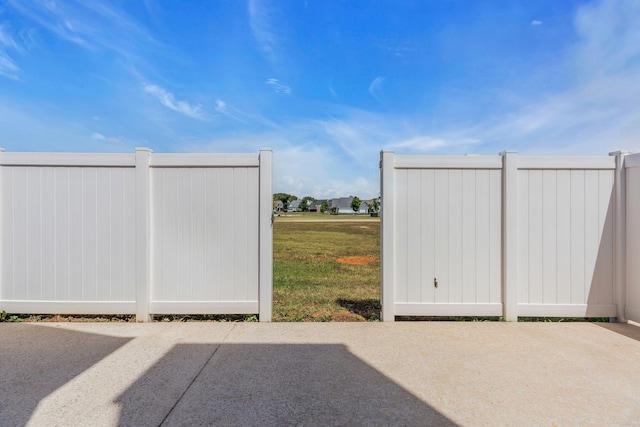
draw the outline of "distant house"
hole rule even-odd
[[[348,197],[343,197],[329,200],[330,212],[334,214],[355,214],[351,206],[353,199],[353,195]],[[359,211],[356,213],[368,213],[368,205],[366,201],[362,201]]]
[[[322,200],[317,200],[310,203],[309,207],[309,211],[312,212],[320,212],[321,208],[323,202],[328,201],[324,199]]]
[[[274,202],[275,209],[277,212],[281,212],[283,210],[283,206],[284,206],[282,201],[280,200],[278,200]]]
[[[288,212],[298,212],[299,210],[300,200],[295,200],[291,202],[290,201],[288,208]]]

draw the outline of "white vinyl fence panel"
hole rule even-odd
[[[259,154],[152,154],[150,150],[140,149],[134,154],[0,153],[0,310],[22,313],[136,314],[142,322],[152,313],[198,314],[259,313],[261,322],[271,319],[272,256],[271,201],[271,150],[263,150]]]
[[[151,299],[152,311],[157,313],[200,312],[208,313],[213,309],[227,311],[231,313],[255,313],[258,309],[258,278],[259,240],[258,225],[259,207],[258,203],[259,175],[257,167],[228,167],[218,168],[192,167],[188,168],[154,167],[151,172],[153,209],[152,228],[152,290]]]
[[[426,158],[421,168],[416,162],[403,164],[403,160],[412,160],[397,155],[394,182],[396,224],[394,248],[396,263],[394,271],[394,310],[397,315],[438,315],[446,312],[464,315],[501,315],[501,297],[500,245],[501,237],[501,170],[493,168],[475,169],[476,158],[462,157],[457,159],[456,167],[432,168],[438,164]],[[493,167],[500,166],[500,158],[495,158]]]
[[[640,154],[635,154],[626,157],[625,161],[626,171],[626,235],[626,301],[625,314],[627,318],[636,322],[640,322]]]
[[[382,307],[384,321],[392,321],[395,315],[434,316],[503,316],[511,321],[521,316],[615,317],[619,315],[616,292],[621,277],[616,271],[616,249],[622,242],[616,231],[617,200],[615,196],[617,157],[560,157],[518,156],[514,153],[503,153],[502,157],[494,156],[396,156],[391,152],[381,152],[382,238]],[[640,213],[629,212],[638,219]]]
[[[0,170],[2,187],[0,233],[2,240],[0,279],[1,309],[10,312],[51,312],[128,313],[135,309],[135,207],[133,155],[109,155],[86,167],[72,165],[77,158],[73,155],[54,157],[48,161],[61,164],[49,166],[28,164],[44,162],[46,154],[22,155],[18,153],[1,153],[4,163]],[[113,163],[125,163],[124,167]]]
[[[518,179],[519,189],[518,314],[522,316],[570,316],[615,317],[617,312],[614,300],[614,208],[613,199],[615,159],[611,157],[602,157],[597,160],[581,158],[566,159],[564,164],[549,164],[542,159],[536,162],[520,156]]]

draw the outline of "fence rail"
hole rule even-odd
[[[261,322],[271,320],[272,257],[271,200],[271,150],[261,150],[259,154],[153,154],[149,149],[137,149],[135,154],[0,153],[0,310],[25,313],[106,314],[135,314],[139,321],[148,320],[151,313],[204,314],[259,313]]]

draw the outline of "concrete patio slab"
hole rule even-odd
[[[640,425],[640,372],[637,368],[640,351],[640,328],[632,325],[576,323],[400,322],[391,324],[317,323],[313,324],[191,323],[117,324],[112,323],[0,324],[0,425],[150,425],[445,425],[507,425],[530,426]]]

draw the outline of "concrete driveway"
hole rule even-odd
[[[575,323],[512,323],[408,322],[391,324],[317,323],[312,324],[186,323],[121,324],[117,323],[0,324],[0,426],[91,426],[223,425],[227,426],[348,425],[589,426],[640,425],[640,328],[631,325]]]

